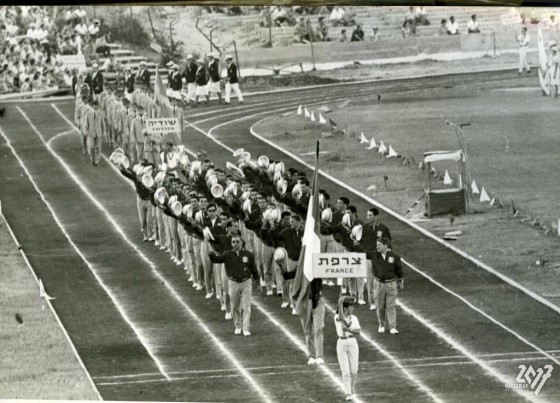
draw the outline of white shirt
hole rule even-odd
[[[456,21],[452,23],[449,21],[446,26],[447,30],[452,34],[454,34],[458,33],[459,29],[458,24]]]
[[[335,325],[337,334],[340,337],[347,337],[354,334],[350,333],[352,332],[344,331],[342,329],[342,321],[338,321],[339,315],[337,314],[334,318]],[[352,330],[357,330],[361,329],[360,324],[358,318],[354,315],[350,315],[347,319],[346,323],[348,328]]]
[[[480,30],[479,24],[478,21],[474,21],[471,19],[468,24],[467,27],[467,32],[471,31],[475,31]]]
[[[522,34],[520,34],[518,38],[518,42],[520,47],[528,47],[530,39],[528,33],[524,35]]]

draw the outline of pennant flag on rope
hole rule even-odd
[[[306,118],[310,118],[310,114],[306,107],[304,109],[304,115]]]
[[[314,114],[314,113],[312,110],[311,113],[310,120],[313,122],[317,121],[316,120]]]
[[[398,157],[398,153],[392,148],[392,145],[390,145],[389,148],[389,155],[388,153],[387,158],[389,158]]]
[[[490,200],[490,199],[483,185],[480,195],[480,202],[489,202]]]
[[[297,110],[297,115],[300,116],[302,115],[302,105],[299,105],[298,109]]]
[[[478,194],[480,193],[476,183],[474,179],[471,184],[472,194]]]
[[[494,206],[496,203],[496,199],[494,198],[492,198],[489,204],[490,206]]]
[[[445,172],[444,179],[443,181],[444,185],[452,185],[453,181],[450,176],[447,170]]]
[[[361,145],[363,143],[367,143],[369,142],[363,133],[364,132],[361,132],[359,140]]]
[[[382,140],[380,143],[378,152],[381,154],[385,154],[387,151],[387,149]]]
[[[369,150],[377,148],[378,146],[375,141],[374,137],[372,137],[370,144],[367,149]]]
[[[326,122],[326,121],[322,115],[323,114],[319,113],[319,123],[321,124],[325,124]]]

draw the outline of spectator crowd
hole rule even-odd
[[[28,6],[0,6],[0,94],[19,92],[38,92],[52,88],[73,86],[71,76],[77,72],[65,67],[62,56],[73,55],[83,55],[86,61],[91,63],[98,53],[108,56],[110,52],[106,44],[108,40],[109,32],[103,21],[88,18],[85,11],[78,7]]]

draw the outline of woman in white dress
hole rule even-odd
[[[360,334],[360,325],[357,317],[353,315],[354,307],[356,301],[354,297],[348,296],[340,296],[337,313],[334,318],[336,330],[338,335],[337,348],[337,355],[342,375],[345,392],[346,396],[346,400],[351,400],[354,398],[355,384],[357,379],[359,356],[359,349],[356,336]]]

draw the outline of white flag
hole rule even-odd
[[[381,154],[383,154],[387,152],[387,149],[382,140],[380,143],[378,152]]]
[[[389,148],[389,155],[388,153],[387,158],[397,157],[398,155],[398,154],[392,147],[392,145],[390,145]]]
[[[314,113],[312,110],[311,113],[310,120],[313,122],[317,121],[316,120],[314,114]]]
[[[374,137],[372,137],[369,147],[367,149],[369,150],[377,148],[378,146],[375,141]]]
[[[491,200],[488,195],[484,187],[483,186],[480,195],[480,202],[489,202]]]
[[[306,107],[304,109],[304,115],[306,118],[310,118],[310,114]]]
[[[360,144],[364,143],[368,143],[369,142],[363,133],[364,132],[361,132],[359,140],[360,140]]]
[[[450,176],[447,170],[445,172],[443,183],[446,185],[450,185],[454,182],[453,181]]]
[[[471,184],[472,194],[478,194],[480,193],[476,183],[474,179]]]
[[[326,122],[326,121],[323,117],[321,113],[319,115],[319,123],[321,124],[325,124]]]
[[[299,105],[298,109],[297,110],[297,114],[298,116],[302,115],[302,105]]]

